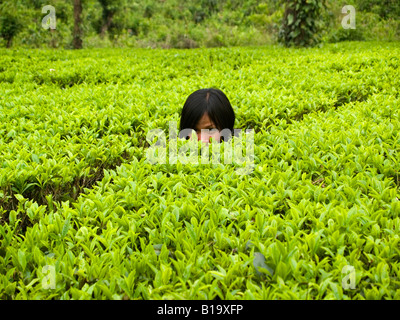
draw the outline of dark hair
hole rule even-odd
[[[229,129],[232,134],[235,120],[235,115],[229,100],[221,90],[213,88],[207,88],[205,89],[200,89],[190,94],[185,103],[182,110],[180,122],[180,131],[187,129],[195,129],[196,125],[203,115],[207,113],[210,118],[214,123],[219,131],[225,129]],[[185,135],[180,133],[180,139]]]

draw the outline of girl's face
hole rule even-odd
[[[213,122],[209,117],[207,113],[203,113],[205,114],[201,118],[196,125],[195,131],[196,131],[198,138],[198,140],[206,143],[210,142],[211,138],[215,139],[216,141],[220,142],[220,133],[216,126]],[[203,133],[202,131],[203,128]]]

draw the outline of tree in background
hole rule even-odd
[[[111,26],[113,21],[114,16],[116,15],[123,10],[126,6],[126,0],[99,0],[99,2],[102,8],[102,23],[100,31],[100,37],[103,38]]]
[[[384,19],[388,19],[392,18],[397,19],[400,17],[400,0],[356,0],[356,5],[359,10],[366,11],[370,11],[377,14]]]
[[[320,17],[323,9],[326,7],[325,0],[282,0],[285,5],[285,11],[278,37],[278,41],[286,46],[310,46],[315,45],[318,41],[318,33],[320,25]]]
[[[15,5],[9,2],[4,2],[0,4],[0,36],[5,40],[7,49],[11,47],[13,39],[23,28],[23,24],[20,18],[19,18],[17,10],[15,10]]]
[[[72,39],[73,48],[76,49],[81,49],[82,47],[82,21],[81,17],[82,13],[82,4],[81,0],[73,0],[74,16],[73,41]]]
[[[22,26],[17,17],[11,14],[7,13],[0,17],[0,35],[6,42],[6,47],[10,49],[12,42],[13,39],[22,28]]]

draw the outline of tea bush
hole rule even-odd
[[[0,57],[1,168],[0,173],[0,299],[399,299],[400,220],[399,185],[400,100],[398,75],[400,48],[398,43],[359,43],[345,42],[312,49],[287,49],[276,47],[221,48],[184,50],[106,49],[74,51],[28,50],[2,50]],[[145,138],[151,129],[160,128],[168,135],[169,121],[178,122],[183,102],[192,91],[205,87],[218,87],[228,94],[237,116],[235,128],[254,129],[254,170],[248,174],[236,174],[240,164],[193,164],[149,163],[145,157],[151,143]],[[345,288],[346,265],[355,269],[354,288]]]

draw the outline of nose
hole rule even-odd
[[[198,141],[200,141],[204,143],[209,143],[210,141],[211,135],[210,135],[206,133],[199,133],[198,136]]]

